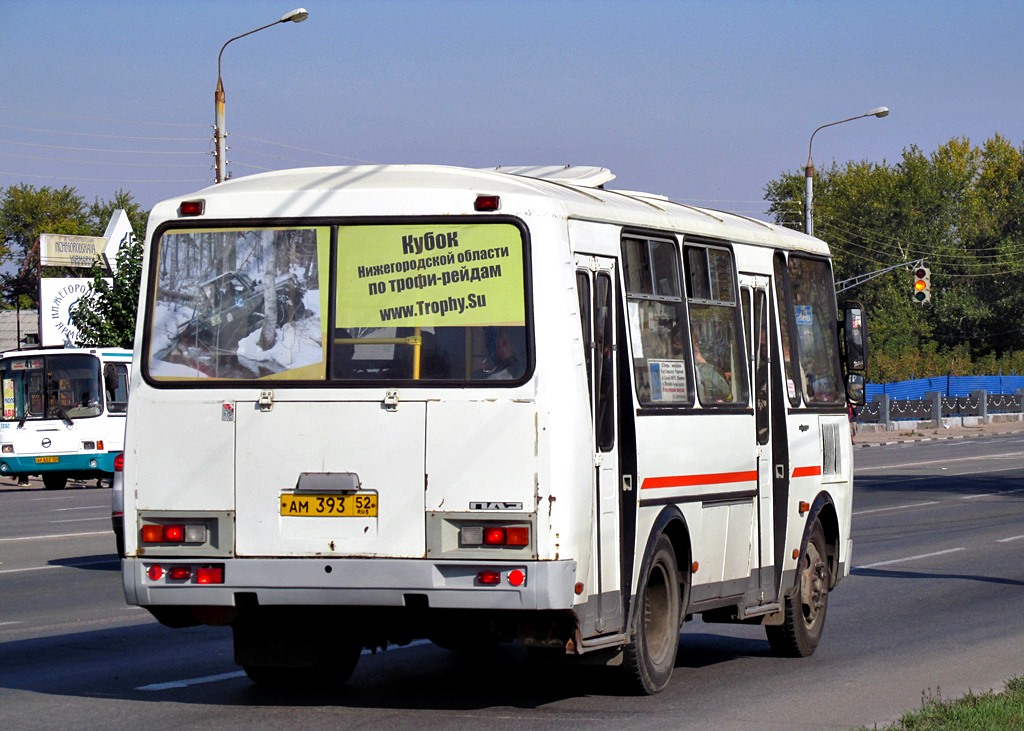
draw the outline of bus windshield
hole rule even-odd
[[[158,241],[155,294],[147,325],[149,375],[156,383],[215,379],[239,382],[270,379],[348,384],[413,381],[449,386],[477,382],[520,382],[528,375],[530,360],[526,323],[525,250],[521,229],[510,223],[449,222],[281,228],[244,228],[165,231]]]
[[[103,386],[100,376],[100,362],[96,357],[85,354],[61,354],[5,358],[1,362],[4,402],[3,421],[14,421],[52,419],[73,419],[99,416],[103,411]]]

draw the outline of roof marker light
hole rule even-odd
[[[475,200],[474,209],[479,212],[497,211],[500,206],[500,197],[496,195],[478,195]]]
[[[179,206],[178,212],[179,216],[199,216],[204,214],[205,210],[205,200],[192,200],[190,201],[183,201]]]

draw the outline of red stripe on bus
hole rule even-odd
[[[802,477],[819,476],[822,474],[822,468],[819,466],[808,466],[804,467],[798,467],[794,469],[793,474],[794,478]]]
[[[649,489],[721,484],[744,482],[756,482],[758,475],[756,470],[749,471],[678,476],[649,477],[644,479],[640,489]]]

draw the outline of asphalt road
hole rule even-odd
[[[1024,673],[1019,647],[1024,639],[1024,561],[1024,434],[973,439],[896,444],[856,450],[857,476],[854,523],[854,571],[831,596],[824,640],[814,657],[790,661],[771,657],[762,629],[690,622],[684,627],[676,671],[667,690],[652,698],[620,695],[611,674],[586,668],[532,665],[516,651],[493,657],[462,657],[423,642],[363,657],[349,684],[329,694],[267,693],[250,684],[233,663],[229,629],[204,627],[173,631],[156,624],[145,611],[124,604],[109,525],[109,490],[87,485],[55,493],[0,482],[0,727],[9,728],[281,728],[511,728],[820,729],[882,724],[919,705],[924,694],[948,697],[1000,687],[1007,678]]]

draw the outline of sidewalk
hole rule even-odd
[[[865,447],[921,441],[972,438],[1012,434],[1024,434],[1024,420],[1020,414],[996,415],[990,423],[963,424],[960,418],[946,419],[943,427],[936,429],[931,422],[916,422],[912,421],[893,425],[898,429],[885,431],[878,424],[857,424],[857,430],[853,441],[855,447]]]

